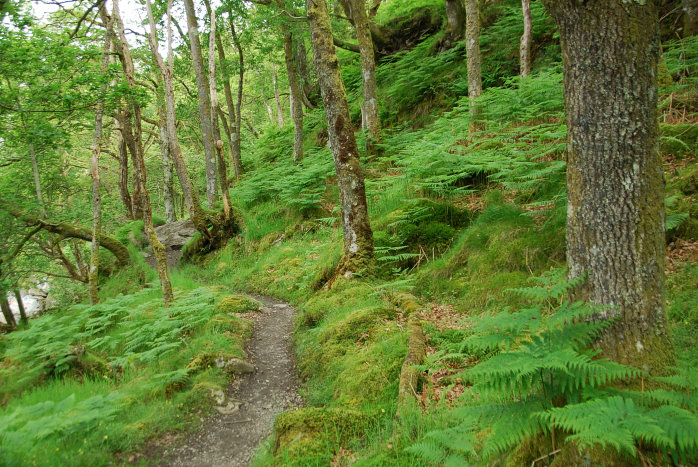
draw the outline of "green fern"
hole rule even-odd
[[[459,342],[443,344],[444,350],[432,357],[432,361],[469,360],[479,356],[480,362],[457,375],[470,385],[464,400],[474,401],[450,412],[457,429],[469,434],[472,448],[465,451],[469,462],[490,461],[511,451],[527,439],[551,435],[555,430],[569,433],[566,442],[572,442],[581,448],[596,446],[607,447],[636,457],[639,442],[676,459],[696,459],[698,452],[698,419],[695,414],[698,397],[698,378],[689,370],[677,370],[674,375],[657,379],[662,383],[678,387],[677,391],[665,389],[642,392],[610,387],[618,383],[649,376],[643,371],[599,357],[598,352],[589,349],[594,340],[612,324],[612,320],[593,320],[599,308],[586,304],[561,301],[568,291],[584,279],[568,282],[560,281],[564,271],[557,270],[535,279],[537,286],[513,291],[531,299],[534,305],[514,313],[507,311],[470,320],[467,336]],[[428,434],[425,440],[408,450],[434,462],[443,463],[450,454],[464,455],[462,442],[453,427]],[[443,452],[437,461],[432,455],[439,450]]]

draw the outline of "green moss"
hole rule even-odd
[[[305,408],[280,414],[275,421],[275,454],[284,449],[298,461],[302,459],[322,457],[338,449],[350,440],[359,437],[366,430],[367,416],[361,412],[344,408]],[[326,440],[331,440],[331,446],[328,445]]]
[[[230,314],[231,313],[243,313],[259,311],[260,309],[260,304],[254,300],[241,295],[228,295],[221,298],[220,300],[216,305],[216,310],[220,313]]]

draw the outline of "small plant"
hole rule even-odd
[[[480,356],[481,362],[463,372],[460,376],[471,385],[465,396],[474,401],[451,411],[453,426],[431,432],[421,442],[410,447],[409,451],[433,462],[479,463],[508,455],[525,441],[539,442],[555,451],[564,443],[572,443],[580,449],[595,447],[610,448],[634,458],[639,455],[639,444],[679,460],[694,459],[698,453],[698,419],[695,414],[696,381],[681,373],[661,381],[680,390],[633,391],[616,387],[646,375],[643,371],[602,358],[589,346],[612,322],[593,320],[599,308],[583,303],[570,303],[562,299],[574,283],[560,281],[561,272],[557,271],[537,279],[538,287],[513,290],[533,300],[533,306],[513,313],[507,311],[471,320],[470,336],[440,352],[436,358],[447,359]]]

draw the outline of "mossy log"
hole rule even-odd
[[[420,372],[414,366],[422,364],[426,355],[426,340],[421,323],[416,320],[411,320],[408,325],[409,332],[408,349],[402,368],[399,381],[398,404],[398,418],[405,407],[411,403],[416,401],[420,383]]]

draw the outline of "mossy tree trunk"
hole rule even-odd
[[[557,23],[561,40],[563,57],[565,106],[568,131],[567,167],[567,253],[570,279],[588,275],[586,282],[571,294],[573,300],[586,300],[607,307],[598,313],[599,319],[619,318],[596,344],[608,358],[652,371],[659,371],[674,358],[665,323],[664,257],[665,253],[664,183],[661,159],[658,150],[657,99],[657,64],[659,56],[658,4],[656,0],[641,2],[618,0],[544,0],[544,4]]]
[[[275,65],[272,61],[271,65],[272,69],[272,81],[274,92],[274,96],[276,105],[278,124],[279,127],[283,127],[285,123],[284,121],[283,110],[278,83],[278,79]]]
[[[446,35],[452,40],[458,40],[462,38],[465,30],[465,12],[463,0],[445,0],[445,7],[447,24],[446,25]]]
[[[209,16],[210,22],[209,45],[209,86],[210,100],[211,104],[209,117],[211,121],[216,153],[218,173],[221,190],[223,205],[223,211],[225,218],[229,218],[231,214],[231,203],[229,191],[229,184],[227,174],[227,167],[224,155],[224,144],[222,140],[218,116],[219,112],[219,103],[217,91],[216,74],[216,64],[215,60],[216,52],[216,42],[215,37],[217,33],[216,22],[216,15],[215,10],[211,7],[209,2],[205,1]]]
[[[6,323],[11,329],[15,329],[17,326],[17,324],[13,314],[12,314],[7,297],[7,293],[4,289],[0,289],[0,310],[1,310]]]
[[[208,208],[213,209],[217,200],[216,159],[215,143],[211,117],[211,104],[208,84],[204,67],[196,13],[192,0],[183,0],[187,19],[190,48],[197,86],[198,101],[206,168],[206,188]]]
[[[158,275],[166,307],[173,301],[173,293],[168,271],[166,253],[165,248],[156,235],[152,218],[152,211],[146,181],[147,176],[143,148],[141,124],[141,110],[140,105],[135,99],[131,98],[128,103],[133,115],[133,136],[137,158],[134,162],[134,180],[139,189],[141,198],[140,202],[143,212],[144,229],[156,259]],[[121,59],[122,67],[129,88],[135,89],[136,85],[135,78],[135,72],[129,48],[125,36],[124,29],[119,10],[118,0],[113,0],[113,20],[117,32],[114,44]],[[109,20],[105,20],[105,24],[109,24]]]
[[[364,182],[359,160],[358,150],[350,118],[346,95],[333,42],[328,6],[325,0],[307,0],[307,6],[314,60],[322,95],[328,126],[329,138],[334,160],[338,182],[344,239],[344,255],[338,268],[337,274],[349,278],[355,273],[365,272],[371,269],[374,263],[373,244],[373,236],[368,216]]]
[[[531,53],[532,31],[532,15],[530,5],[530,0],[522,0],[522,11],[524,31],[520,40],[520,77],[525,78],[531,73]]]
[[[367,128],[369,137],[368,146],[370,152],[373,147],[373,143],[379,143],[381,140],[381,124],[378,104],[375,62],[375,54],[368,16],[367,15],[364,0],[351,0],[352,4],[352,14],[361,56],[363,101]]]
[[[99,99],[95,112],[95,122],[94,139],[91,154],[91,166],[90,173],[92,180],[92,211],[93,215],[90,265],[88,273],[88,286],[90,303],[93,305],[99,302],[98,280],[99,268],[99,240],[102,228],[102,208],[101,204],[99,164],[102,144],[103,129],[104,95]],[[106,24],[101,69],[101,73],[106,73],[109,66],[112,40],[111,35],[113,30],[111,17]],[[102,87],[102,94],[106,93],[107,87],[106,82]]]
[[[118,184],[120,198],[127,212],[127,217],[130,219],[134,219],[133,214],[133,204],[130,192],[128,186],[128,153],[126,144],[122,132],[119,119],[115,117],[114,120],[114,126],[116,137],[116,144],[118,153],[119,171],[117,184]]]

